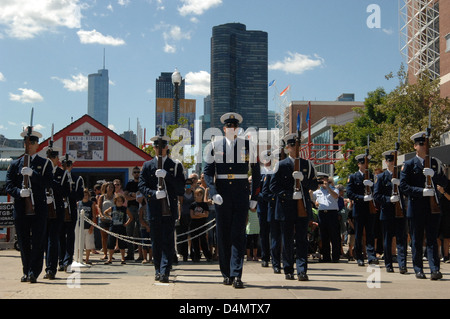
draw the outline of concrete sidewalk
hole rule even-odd
[[[51,281],[43,278],[44,272],[39,276],[37,284],[19,282],[22,275],[20,253],[15,250],[0,250],[0,299],[163,299],[167,300],[182,299],[198,300],[215,299],[261,299],[286,300],[299,299],[448,299],[450,295],[450,263],[441,263],[442,280],[430,281],[428,263],[424,260],[426,280],[416,280],[410,260],[408,264],[408,274],[402,276],[395,267],[395,273],[387,273],[381,260],[379,267],[358,267],[356,263],[341,259],[341,263],[320,263],[316,260],[310,259],[308,275],[310,280],[305,282],[284,280],[284,274],[274,274],[271,268],[263,268],[259,262],[245,262],[243,280],[246,288],[240,289],[222,285],[222,279],[217,262],[209,263],[203,260],[197,263],[189,262],[181,262],[173,268],[168,285],[154,281],[154,269],[152,265],[130,261],[124,266],[117,261],[105,266],[100,259],[101,255],[93,255],[91,259],[93,265],[72,273],[59,272],[56,279]],[[120,254],[114,254],[115,259],[120,261]]]

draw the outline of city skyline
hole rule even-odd
[[[373,27],[367,22],[375,13],[368,10],[373,1],[362,0],[357,2],[323,0],[314,2],[282,0],[276,3],[265,1],[208,0],[203,1],[185,0],[174,1],[160,0],[137,1],[129,0],[114,0],[106,4],[90,0],[68,0],[57,6],[45,7],[43,2],[31,2],[36,5],[27,5],[29,0],[15,2],[0,3],[0,105],[0,134],[10,139],[18,139],[22,126],[28,125],[30,110],[34,107],[34,125],[48,138],[53,122],[57,131],[85,114],[87,107],[87,76],[102,67],[104,49],[106,53],[106,68],[109,72],[109,127],[119,134],[128,130],[129,119],[134,124],[137,118],[149,136],[155,129],[155,100],[154,81],[161,72],[173,72],[177,67],[186,83],[186,98],[197,100],[197,119],[202,115],[203,100],[210,92],[210,44],[213,26],[237,22],[246,25],[248,30],[262,30],[268,33],[268,81],[276,80],[276,85],[268,89],[269,110],[277,110],[276,94],[288,87],[291,100],[333,100],[342,93],[355,93],[356,101],[363,101],[368,92],[382,86],[389,92],[398,84],[395,79],[387,81],[383,75],[398,71],[403,61],[399,49],[398,2],[389,0],[376,1],[381,26]]]

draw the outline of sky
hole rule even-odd
[[[399,4],[396,0],[195,0],[3,0],[0,3],[0,134],[11,139],[19,138],[23,127],[29,125],[32,107],[34,111],[33,126],[46,138],[50,136],[53,123],[55,133],[87,113],[87,76],[103,68],[103,55],[105,51],[105,67],[109,73],[109,127],[118,134],[130,129],[136,132],[137,120],[146,132],[146,140],[150,139],[155,131],[155,81],[162,72],[172,72],[177,68],[186,82],[186,98],[197,100],[197,118],[203,114],[203,100],[210,92],[210,43],[213,27],[222,24],[238,22],[246,25],[247,30],[260,30],[268,33],[268,84],[275,80],[268,93],[268,109],[277,111],[288,101],[334,101],[343,93],[355,93],[355,101],[364,101],[368,93],[382,86],[388,93],[399,84],[395,79],[386,80],[385,75],[391,72],[396,73],[405,62],[400,54]],[[282,97],[278,94],[288,87],[291,89]]]

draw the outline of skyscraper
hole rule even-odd
[[[243,128],[253,127],[260,128],[267,128],[268,122],[268,33],[261,31],[247,31],[245,25],[238,23],[231,23],[213,27],[211,42],[211,126],[221,127],[220,116],[228,112],[236,112],[242,115],[244,119],[242,124]]]
[[[108,118],[109,96],[109,81],[108,70],[104,68],[98,71],[98,73],[90,74],[88,76],[88,115],[90,116],[107,127],[108,125]]]

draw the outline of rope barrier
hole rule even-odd
[[[144,244],[146,243],[131,241],[134,240],[138,240],[149,241],[152,239],[148,238],[139,238],[117,234],[103,228],[96,224],[90,219],[88,217],[84,216],[84,220],[93,226],[106,233],[112,236],[122,240],[129,243],[138,245],[151,247],[153,245],[151,244]],[[196,235],[185,240],[179,241],[175,243],[178,244],[186,242],[202,235],[206,233],[215,227],[216,226],[215,224],[210,227],[204,231]],[[215,219],[212,219],[212,220],[197,228],[181,234],[177,234],[177,237],[189,234],[190,233],[198,230],[205,227],[211,223],[215,221]]]

